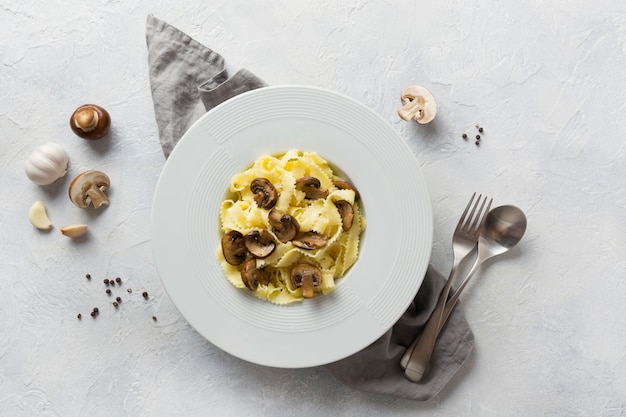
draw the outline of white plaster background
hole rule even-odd
[[[1,0],[0,5],[0,349],[0,415],[5,416],[318,416],[451,416],[626,416],[626,215],[624,139],[626,135],[626,5],[621,1],[364,1],[221,1],[109,0],[48,2]],[[224,55],[231,69],[248,68],[271,84],[309,84],[336,90],[362,102],[383,116],[409,142],[428,181],[435,215],[435,238],[431,261],[444,272],[450,270],[450,237],[460,210],[473,190],[494,195],[496,204],[515,204],[527,211],[529,227],[520,247],[479,273],[463,296],[465,312],[477,339],[474,353],[456,378],[432,401],[420,403],[359,393],[336,382],[322,369],[286,370],[264,368],[227,355],[208,343],[183,320],[163,290],[153,265],[150,243],[151,198],[164,160],[158,142],[149,87],[144,32],[148,13],[167,21]],[[25,176],[22,164],[34,148],[50,140],[63,144],[71,158],[69,176],[49,187],[34,186]],[[108,172],[113,182],[110,207],[98,212],[74,208],[65,195],[70,178],[88,167]],[[66,122],[75,107],[85,102],[100,103],[112,113],[112,136],[94,144],[73,136]],[[396,116],[401,88],[415,83],[432,90],[440,105],[436,121],[427,127],[404,123]],[[101,279],[120,275],[135,292],[117,313],[106,307]],[[27,209],[36,200],[44,200],[56,229],[40,234],[28,223]],[[59,226],[88,222],[90,238],[76,243],[60,235]],[[463,132],[473,133],[477,122],[486,128],[480,149],[460,137]],[[100,305],[101,315],[94,321],[87,315],[94,305]],[[152,299],[145,303],[136,291],[148,289]]]

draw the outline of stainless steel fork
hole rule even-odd
[[[420,381],[425,372],[434,348],[435,342],[444,320],[446,303],[460,264],[475,252],[482,226],[493,200],[490,198],[485,210],[485,205],[488,199],[485,195],[481,202],[482,194],[474,201],[476,193],[474,193],[467,205],[457,225],[453,235],[453,265],[448,279],[442,291],[437,304],[430,318],[420,336],[416,338],[401,359],[401,365],[405,372],[406,378],[414,382]]]

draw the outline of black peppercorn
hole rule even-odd
[[[121,297],[117,296],[119,297],[116,297],[116,301],[119,303],[121,303],[122,300]]]
[[[463,139],[467,139],[467,134],[465,133],[463,133],[462,136]]]
[[[79,313],[77,316],[77,317],[80,321],[82,318],[82,314]]]
[[[91,276],[88,272],[85,277],[88,279],[91,279]]]
[[[483,128],[481,127],[477,130],[481,133],[483,132]]]
[[[90,313],[91,317],[95,318],[96,314],[96,313],[97,312],[93,311]]]
[[[115,301],[111,304],[113,304],[113,306],[117,308],[119,304],[117,304],[119,303]]]
[[[144,298],[148,298],[148,293],[144,291],[142,294],[142,295]]]
[[[477,145],[477,147],[480,143],[480,142],[478,139],[476,142],[475,140],[475,145]]]
[[[105,285],[109,285],[110,282],[109,279],[104,279],[103,281]]]
[[[111,290],[110,289],[106,289],[106,291],[104,291],[108,294],[106,295],[111,295]]]
[[[93,312],[97,314],[99,313],[99,309],[96,307],[94,307],[93,310]]]
[[[157,317],[156,316],[152,316],[152,320],[156,322],[157,321]]]
[[[118,283],[121,283],[122,281],[120,277],[118,277],[114,280]]]
[[[481,138],[481,136],[480,135],[476,135],[476,140],[480,140]]]

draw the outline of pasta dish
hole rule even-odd
[[[217,256],[228,280],[237,288],[245,288],[261,299],[283,305],[330,292],[335,288],[335,281],[344,275],[358,258],[361,235],[366,226],[357,189],[344,178],[339,177],[327,161],[313,152],[291,150],[280,155],[263,155],[248,168],[232,178],[227,196],[222,203],[220,213],[220,227],[223,234]]]

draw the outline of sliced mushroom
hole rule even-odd
[[[296,180],[295,187],[298,191],[303,191],[308,199],[315,199],[326,198],[328,195],[328,190],[321,188],[321,183],[319,179],[311,176],[307,176]]]
[[[256,230],[249,233],[245,236],[244,241],[245,246],[250,253],[257,258],[264,258],[270,255],[274,251],[276,244],[273,239],[272,235],[266,230]]]
[[[338,210],[342,220],[342,226],[343,230],[348,231],[352,227],[354,216],[354,209],[352,205],[348,202],[344,200],[339,200],[334,202]]]
[[[254,199],[258,206],[265,209],[271,209],[276,203],[278,199],[278,194],[274,186],[268,179],[259,177],[253,180],[250,186],[251,191],[254,195]]]
[[[285,243],[293,239],[299,231],[300,226],[295,218],[288,214],[283,214],[275,208],[268,213],[268,220],[272,231],[276,237],[281,243]]]
[[[103,138],[108,132],[110,127],[111,121],[109,113],[103,108],[97,105],[91,104],[87,104],[81,106],[75,110],[70,119],[70,125],[73,132],[81,138],[93,140]]]
[[[357,201],[360,199],[360,195],[357,189],[351,184],[345,181],[334,181],[333,184],[338,188],[342,190],[350,190],[354,191],[355,195],[355,201]]]
[[[302,288],[304,298],[314,298],[314,288],[320,285],[322,280],[322,273],[320,269],[313,265],[306,263],[296,265],[292,268],[290,276],[292,284],[294,288]]]
[[[241,272],[241,277],[243,282],[246,287],[253,291],[254,291],[258,288],[259,284],[264,285],[268,285],[270,281],[270,275],[265,271],[256,267],[256,261],[253,257],[244,263]]]
[[[96,209],[104,205],[109,205],[109,200],[104,191],[108,189],[110,185],[109,177],[101,171],[93,170],[89,170],[78,175],[74,178],[69,187],[69,196],[72,202],[77,206],[81,208],[87,208],[91,203]]]
[[[432,93],[425,88],[420,86],[409,86],[402,92],[401,99],[403,106],[402,108],[398,110],[398,114],[403,120],[408,121],[413,118],[416,121],[421,124],[426,124],[430,122],[435,118],[437,111],[437,105]]]
[[[221,240],[222,251],[225,261],[232,265],[238,265],[245,261],[247,255],[244,237],[241,233],[235,230],[232,230],[224,235]]]
[[[327,244],[327,237],[315,232],[311,231],[309,232],[303,232],[299,233],[293,238],[292,243],[293,245],[302,249],[310,250],[314,250],[323,247]]]

